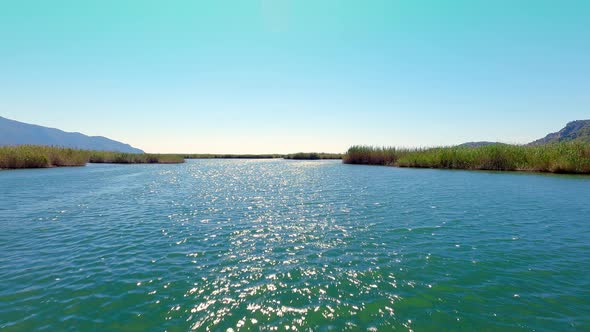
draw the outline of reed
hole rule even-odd
[[[311,160],[332,159],[342,159],[342,154],[328,153],[322,153],[312,152],[310,153],[301,152],[297,153],[285,155],[283,158],[285,159],[302,160]]]
[[[566,142],[562,143],[533,146],[498,144],[476,147],[443,147],[410,149],[388,148],[365,146],[354,146],[350,148],[343,158],[343,163],[354,164],[385,165],[403,167],[437,168],[454,169],[513,171],[527,171],[561,173],[590,174],[590,144],[581,142]]]
[[[180,163],[184,162],[184,158],[179,155],[153,154],[136,154],[112,152],[80,150],[76,149],[47,146],[25,145],[18,146],[6,146],[0,147],[0,169],[38,168],[72,166],[85,166],[88,162],[97,163],[122,163],[126,164],[145,163]]]
[[[79,150],[64,148],[59,148],[44,146],[22,145],[24,146],[6,146],[0,147],[0,169],[35,168],[65,166],[81,166],[85,165],[88,159],[88,152]]]
[[[128,164],[151,164],[158,163],[162,164],[183,163],[184,159],[181,155],[169,154],[137,154],[101,151],[92,151],[89,156],[89,162],[94,163],[105,163]]]

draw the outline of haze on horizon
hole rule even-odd
[[[525,143],[562,128],[568,121],[590,118],[590,2],[581,0],[555,2],[546,0],[498,1],[319,1],[260,0],[242,1],[86,1],[13,1],[0,4],[0,116],[59,129],[109,137],[151,152],[238,153],[287,153],[301,151],[343,152],[352,144],[408,146],[448,145],[481,140]]]

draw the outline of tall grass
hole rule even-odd
[[[0,147],[0,169],[33,168],[68,166],[82,166],[86,164],[88,160],[88,151],[65,148],[59,148],[43,146],[22,145],[24,146],[6,146]]]
[[[127,164],[134,163],[180,163],[184,162],[183,156],[175,155],[145,154],[136,154],[100,151],[92,151],[46,146],[22,145],[20,146],[6,146],[0,147],[0,169],[37,168],[69,166],[84,166],[87,162],[100,163],[123,163]]]
[[[394,165],[400,154],[408,150],[397,149],[393,147],[383,147],[361,146],[352,146],[342,158],[344,163],[351,164],[385,165]]]
[[[303,160],[310,160],[331,159],[342,159],[342,154],[328,153],[318,153],[314,152],[310,153],[299,152],[299,153],[290,154],[286,155],[283,157],[284,159]]]
[[[211,159],[215,158],[232,159],[272,159],[276,158],[295,159],[341,159],[342,154],[318,153],[299,153],[286,155],[278,154],[182,154],[138,154],[102,151],[93,151],[47,146],[23,145],[19,146],[8,146],[0,147],[0,169],[37,168],[67,166],[83,166],[87,163],[108,163],[127,164],[150,163],[182,163],[186,159]]]
[[[444,147],[416,149],[383,148],[367,146],[354,146],[350,148],[343,158],[343,163],[356,164],[387,165],[391,166],[408,167],[484,170],[519,171],[590,174],[590,144],[581,142],[568,142],[535,146],[526,146],[499,144],[476,147]]]
[[[173,154],[137,154],[113,152],[97,151],[91,151],[88,161],[92,163],[107,163],[128,164],[132,164],[173,163],[183,163],[184,159],[182,156]]]

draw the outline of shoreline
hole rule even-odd
[[[379,167],[397,169],[408,169],[431,170],[449,171],[466,172],[474,172],[489,173],[494,174],[499,173],[518,174],[529,175],[566,176],[575,176],[586,177],[590,178],[590,173],[576,173],[540,171],[519,169],[511,170],[478,169],[456,168],[425,167],[400,166],[394,165],[366,164],[359,164],[343,163],[344,165],[355,166]]]
[[[510,172],[521,172],[590,175],[590,144],[581,142],[566,142],[538,146],[522,145],[494,144],[485,146],[473,147],[461,146],[408,149],[389,147],[355,146],[351,147],[343,158],[343,163],[355,165],[369,165],[408,168],[472,170]]]
[[[499,144],[473,147],[469,146],[460,146],[411,149],[388,147],[352,146],[345,154],[327,153],[263,154],[139,154],[99,151],[80,150],[68,148],[29,145],[0,147],[0,170],[46,168],[69,167],[82,167],[89,163],[128,164],[180,164],[192,159],[253,159],[314,160],[342,160],[342,164],[383,166],[407,168],[512,172],[555,174],[590,175],[590,144],[581,142],[568,142],[534,146]]]
[[[89,163],[137,164],[161,164],[184,163],[184,159],[180,155],[158,154],[141,154],[125,153],[105,151],[95,151],[47,146],[29,145],[21,145],[17,146],[4,146],[0,147],[0,170],[15,169],[45,168],[83,166]]]
[[[180,164],[193,159],[274,159],[297,160],[338,160],[343,158],[343,154],[331,153],[317,153],[271,154],[158,154],[146,153],[140,154],[105,151],[96,151],[48,146],[32,145],[20,145],[18,146],[0,146],[0,170],[24,169],[70,167],[82,167],[89,163],[130,164]]]

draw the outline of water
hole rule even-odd
[[[510,330],[517,331],[575,331],[590,330],[590,177],[410,169],[343,165],[339,161],[201,160],[179,165],[92,165],[82,168],[0,171],[0,329],[4,331],[250,331],[367,331],[474,331]]]

